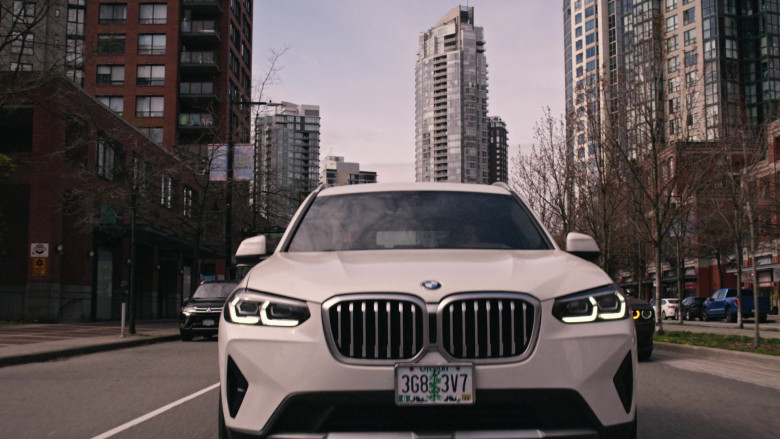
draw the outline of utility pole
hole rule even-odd
[[[232,123],[233,117],[233,106],[237,104],[242,107],[244,105],[255,106],[253,105],[272,106],[279,106],[280,104],[269,101],[240,101],[234,102],[232,98],[232,94],[229,93],[228,108],[228,136],[226,166],[225,224],[225,247],[226,269],[226,280],[232,280],[235,275],[235,268],[232,261],[233,257],[232,226],[232,198],[234,175],[234,164],[235,146]],[[258,166],[255,162],[254,166]]]

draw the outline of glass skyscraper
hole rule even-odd
[[[416,155],[415,159],[416,181],[489,183],[488,160],[487,69],[483,29],[474,25],[474,8],[459,6],[450,11],[429,30],[420,34],[416,72],[415,133]]]

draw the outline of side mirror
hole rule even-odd
[[[594,262],[598,260],[600,256],[600,250],[597,244],[593,238],[587,235],[580,233],[572,232],[567,235],[566,246],[566,251],[574,255],[589,261]]]
[[[237,264],[249,264],[253,265],[258,263],[266,254],[266,238],[263,234],[258,236],[251,237],[242,241],[236,252],[236,260]]]

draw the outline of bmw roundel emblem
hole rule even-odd
[[[440,283],[434,280],[429,280],[422,283],[423,287],[429,290],[435,290],[441,287]]]

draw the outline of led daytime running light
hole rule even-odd
[[[589,301],[592,307],[592,313],[588,315],[584,316],[574,317],[563,317],[562,321],[566,323],[579,323],[595,321],[597,317],[598,313],[598,308],[596,300],[592,297],[588,297],[588,301]]]

